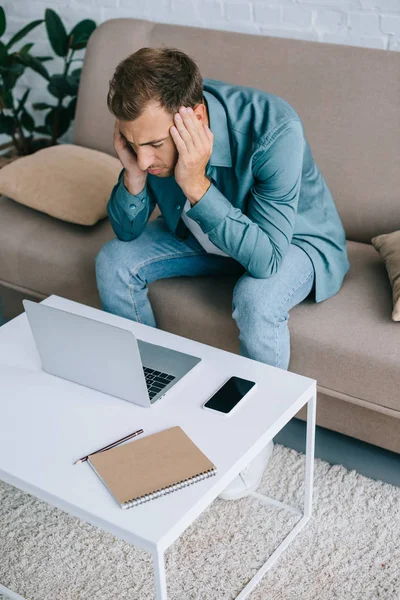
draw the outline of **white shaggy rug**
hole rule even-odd
[[[315,460],[314,516],[252,593],[248,600],[400,600],[400,488],[369,479],[345,468]],[[29,600],[154,600],[152,561],[150,555],[22,492],[6,484],[0,483],[0,583]],[[246,498],[236,501],[216,500],[172,546],[166,553],[167,585],[170,600],[230,600],[235,598],[298,519],[282,510],[268,507],[255,498]],[[283,502],[300,506],[303,491],[304,455],[276,444],[259,490]]]

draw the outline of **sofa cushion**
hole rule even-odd
[[[64,144],[42,149],[31,155],[22,157],[1,169],[0,174],[0,193],[20,203],[59,219],[82,225],[92,225],[107,216],[106,205],[113,187],[116,183],[122,167],[119,159],[102,152],[71,144]]]
[[[65,222],[19,204],[8,198],[0,197],[0,281],[13,287],[27,289],[44,298],[53,293],[87,304],[99,306],[94,267],[94,257],[104,243],[115,236],[108,219],[103,220],[91,227],[87,227]]]
[[[392,319],[395,321],[400,321],[400,230],[388,234],[384,234],[375,237],[371,240],[372,244],[379,253],[385,264],[392,287],[393,293],[393,306]]]

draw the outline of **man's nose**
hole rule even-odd
[[[140,148],[137,153],[137,160],[139,168],[144,171],[146,170],[154,164],[154,152],[152,149],[146,148]]]

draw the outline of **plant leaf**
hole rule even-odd
[[[9,61],[6,61],[9,63],[5,66],[1,66],[1,71],[4,73],[22,74],[25,69],[26,65],[21,62],[18,62],[18,59],[15,60],[15,54],[12,58],[16,61],[14,63]]]
[[[24,93],[22,97],[19,102],[19,104],[17,109],[17,113],[23,108],[25,104],[29,94],[31,90],[28,88]]]
[[[4,59],[8,56],[7,50],[3,42],[0,41],[0,63],[3,63]]]
[[[4,10],[2,6],[0,6],[0,37],[5,33],[6,27],[6,18]]]
[[[71,74],[67,76],[67,80],[70,86],[70,95],[77,95],[79,86],[80,79],[82,71],[82,67],[74,70]]]
[[[34,131],[38,133],[39,133],[51,136],[51,130],[49,127],[45,126],[37,126],[39,127],[35,127]]]
[[[53,58],[55,57],[47,56],[36,56],[35,58],[40,61],[43,62],[47,61],[55,59]]]
[[[21,116],[20,120],[22,125],[26,130],[31,132],[34,130],[35,126],[34,120],[32,116],[24,109]]]
[[[25,65],[21,65],[20,63],[13,63],[15,64],[11,64],[7,67],[4,67],[0,66],[0,73],[2,73],[6,76],[10,74],[13,75],[17,75],[18,78],[23,73],[25,69]]]
[[[2,87],[0,91],[0,99],[1,109],[13,109],[14,105],[13,102],[13,98],[10,90],[11,89]]]
[[[46,79],[50,81],[50,77],[46,69],[39,60],[32,56],[28,54],[24,54],[22,55],[16,54],[16,59],[21,63],[25,65],[41,75]]]
[[[69,47],[74,50],[78,50],[86,47],[88,41],[91,35],[96,28],[96,24],[93,20],[89,19],[84,19],[75,25],[71,31],[69,35]]]
[[[79,68],[75,69],[71,72],[70,76],[75,78],[79,81],[82,72],[82,68]]]
[[[59,112],[58,127],[56,131],[56,139],[63,135],[68,129],[71,121],[68,109],[64,107],[60,107]],[[46,116],[45,121],[46,125],[52,129],[55,125],[56,119],[57,109],[52,109]]]
[[[15,122],[13,118],[12,117],[1,114],[0,115],[0,132],[1,134],[5,134],[12,135],[13,132],[14,134],[15,128]]]
[[[60,100],[66,96],[70,96],[75,94],[75,89],[70,83],[68,77],[66,78],[62,75],[59,74],[51,76],[49,84],[47,88],[50,94],[51,94]]]
[[[76,95],[78,91],[79,83],[79,79],[77,79],[71,76],[67,76],[67,81],[69,86],[70,92],[69,90],[69,95]]]
[[[51,45],[54,51],[58,56],[63,57],[67,56],[68,52],[68,36],[62,20],[54,10],[47,8],[45,12],[45,20],[48,37]]]
[[[4,87],[8,90],[13,89],[18,79],[23,73],[25,69],[24,64],[21,64],[16,55],[12,55],[7,57],[5,61],[4,61],[6,66],[2,67],[1,71]]]
[[[7,50],[8,49],[17,42],[30,32],[33,29],[42,23],[43,23],[43,19],[39,20],[36,20],[29,24],[24,27],[11,38],[6,45]]]
[[[73,97],[75,98],[72,98],[67,107],[68,112],[69,110],[70,119],[73,120],[75,115],[77,102],[77,97]]]
[[[27,54],[29,51],[34,45],[34,43],[27,43],[17,52],[20,54]]]
[[[40,102],[36,103],[34,103],[33,102],[32,107],[34,110],[45,110],[50,108],[54,108],[54,106],[46,103]]]

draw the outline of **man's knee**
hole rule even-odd
[[[116,265],[119,261],[120,253],[120,245],[125,243],[116,238],[111,240],[104,244],[98,253],[95,259],[95,265],[96,277],[99,278],[105,273],[109,276],[115,269]]]
[[[282,319],[281,299],[277,295],[273,280],[274,276],[268,279],[264,279],[254,278],[246,272],[237,282],[234,288],[233,293],[232,305],[233,311],[232,315],[235,320],[244,319],[248,322],[253,322],[256,327],[258,319],[267,320],[278,321]]]
[[[254,295],[256,284],[255,286],[256,279],[251,276],[246,272],[239,278],[234,287],[233,294],[233,304],[236,306],[245,306],[250,303],[255,294]]]

